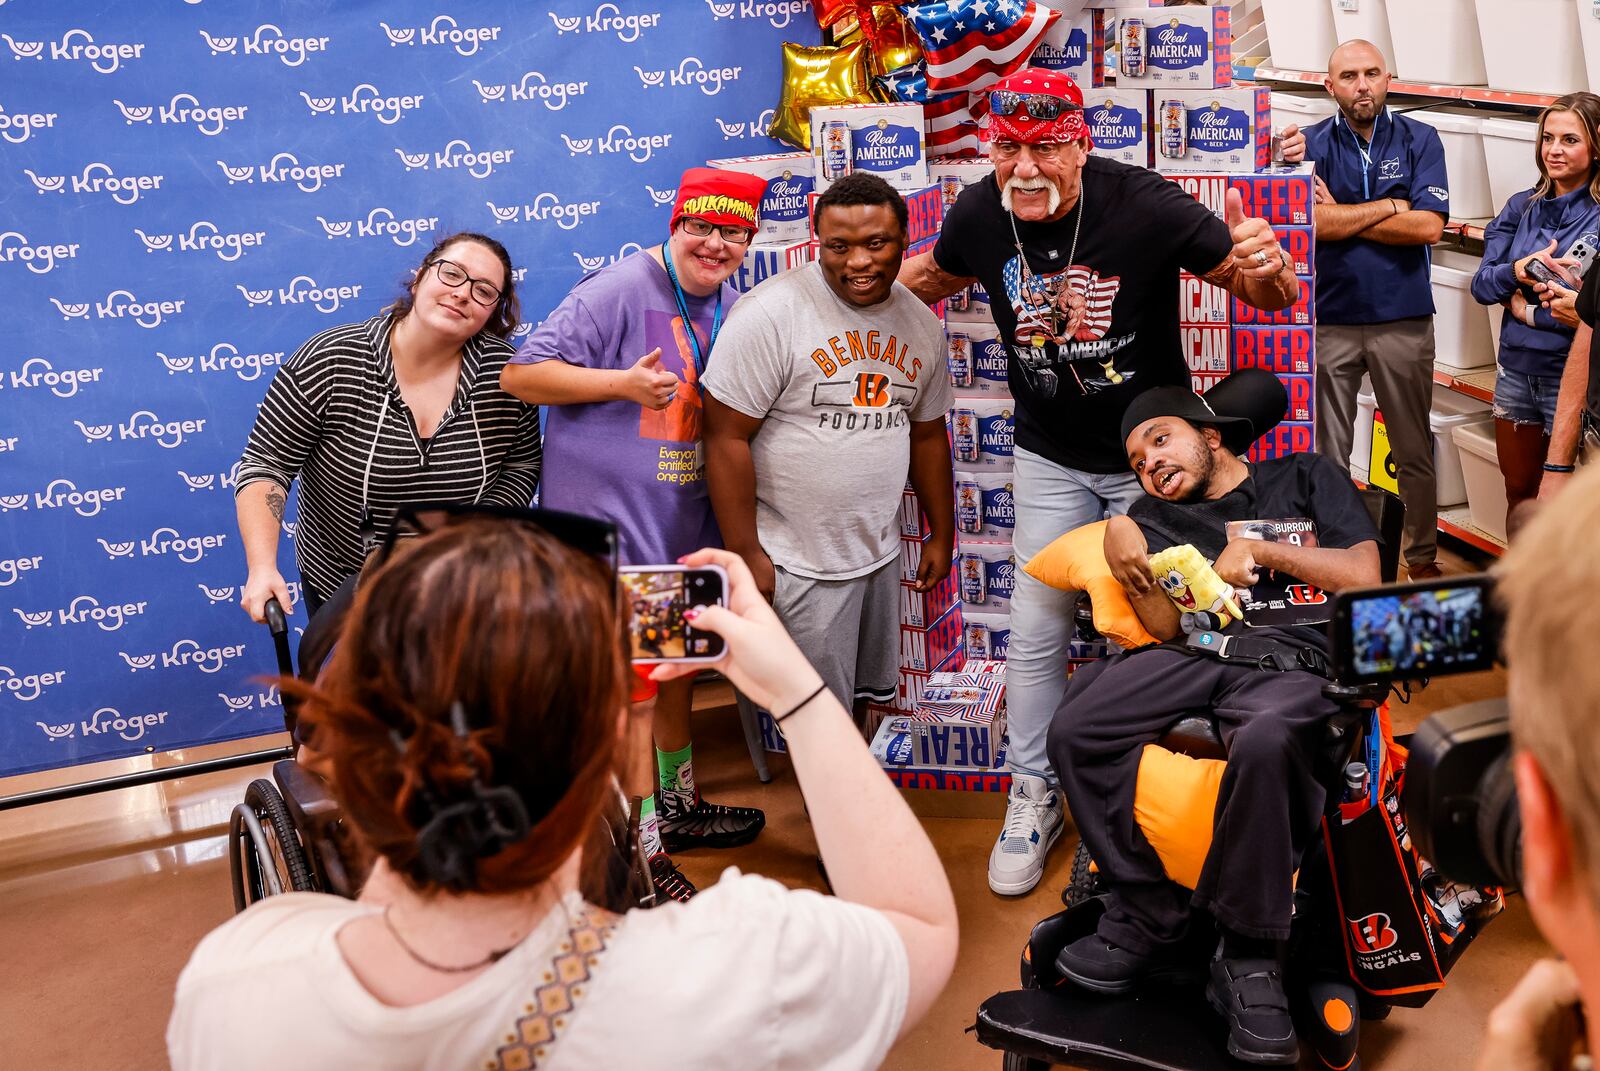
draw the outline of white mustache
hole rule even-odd
[[[1061,199],[1059,187],[1054,183],[1041,179],[1023,180],[1013,177],[1004,184],[1001,191],[1002,207],[1008,212],[1012,211],[1012,190],[1027,192],[1047,188],[1049,192],[1049,200],[1046,215],[1054,214],[1059,208]]]

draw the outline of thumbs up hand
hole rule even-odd
[[[1283,272],[1287,262],[1269,224],[1262,218],[1247,218],[1244,213],[1242,197],[1237,189],[1229,189],[1226,195],[1225,221],[1228,225],[1233,243],[1231,255],[1235,267],[1247,278],[1264,279],[1271,278]]]
[[[679,383],[678,376],[660,367],[661,349],[657,347],[640,359],[624,376],[624,396],[649,409],[658,410],[664,409],[673,401]]]

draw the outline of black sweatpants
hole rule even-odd
[[[1306,671],[1273,672],[1156,647],[1114,656],[1076,671],[1054,716],[1048,738],[1048,751],[1076,824],[1111,894],[1098,931],[1108,942],[1144,954],[1182,935],[1191,905],[1209,910],[1220,923],[1241,934],[1261,938],[1287,938],[1291,919],[1293,876],[1308,841],[1318,827],[1326,793],[1313,774],[1328,719],[1338,708],[1321,694],[1323,679]],[[1166,877],[1160,859],[1134,820],[1134,799],[1142,747],[1159,739],[1181,713],[1211,708],[1229,755],[1215,809],[1213,841],[1193,895]]]

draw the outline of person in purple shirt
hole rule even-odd
[[[542,505],[604,518],[617,525],[623,564],[670,564],[697,549],[722,546],[704,480],[700,380],[724,319],[738,295],[726,282],[740,265],[757,228],[757,213],[766,180],[734,171],[692,167],[681,178],[667,241],[585,276],[523,345],[502,373],[501,387],[527,403],[548,406]],[[641,832],[658,890],[680,901],[693,896],[694,889],[666,853],[692,847],[731,847],[750,842],[765,824],[761,810],[710,804],[695,789],[689,719],[692,676],[657,684],[640,674],[632,697],[634,704],[653,702],[652,723],[656,748],[660,813],[653,794],[643,804]]]

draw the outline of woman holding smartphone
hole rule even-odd
[[[632,1068],[663,1062],[694,1069],[790,1068],[829,1071],[874,1068],[932,1005],[952,971],[958,940],[956,907],[939,859],[918,821],[868,752],[850,717],[789,638],[737,555],[708,549],[686,557],[687,567],[723,567],[731,579],[728,604],[692,613],[694,626],[724,639],[728,653],[713,666],[778,716],[837,898],[729,870],[691,902],[613,916],[590,907],[577,891],[582,845],[605,809],[616,807],[616,778],[645,727],[628,705],[628,614],[609,564],[533,523],[479,516],[460,518],[398,546],[358,592],[339,646],[314,686],[296,685],[331,770],[334,794],[361,843],[378,857],[363,900],[294,892],[262,900],[203,939],[180,978],[166,1038],[173,1069],[493,1068]],[[671,664],[653,672],[668,681],[699,667]],[[528,658],[527,637],[540,637],[540,658]]]
[[[665,241],[585,276],[524,344],[500,377],[505,390],[526,402],[547,407],[547,460],[540,504],[602,517],[617,526],[623,563],[642,566],[670,563],[692,550],[722,543],[710,506],[702,464],[700,376],[738,294],[727,282],[740,265],[756,232],[765,180],[738,172],[692,167],[681,178]],[[629,790],[645,797],[641,824],[657,886],[677,900],[693,896],[694,888],[666,853],[695,847],[728,848],[752,841],[765,823],[761,810],[717,805],[703,799],[695,782],[690,724],[691,677],[680,677],[662,685],[642,675],[633,688],[633,700],[653,712],[656,776],[629,782]]]
[[[1520,503],[1537,496],[1550,441],[1562,373],[1575,333],[1575,324],[1541,302],[1540,283],[1576,291],[1584,272],[1600,249],[1600,97],[1586,91],[1562,96],[1539,115],[1535,162],[1540,176],[1537,185],[1512,197],[1485,231],[1485,254],[1471,286],[1480,303],[1504,305],[1494,402],[1497,453],[1506,488],[1509,516]]]

